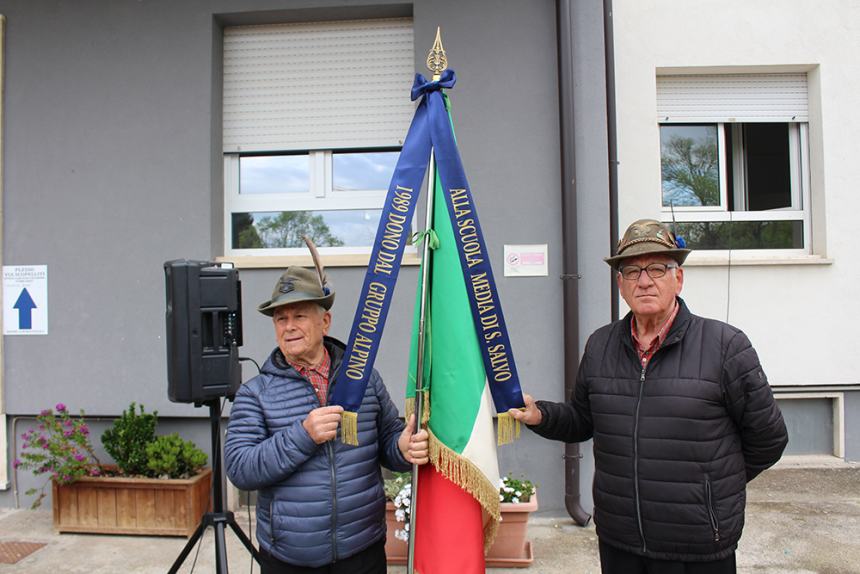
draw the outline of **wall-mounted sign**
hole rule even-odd
[[[44,335],[48,334],[47,265],[31,265],[29,266],[3,266],[3,321],[4,335]]]
[[[538,244],[536,245],[504,245],[504,276],[548,276],[548,249],[547,244]]]

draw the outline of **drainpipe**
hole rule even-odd
[[[580,277],[578,270],[577,220],[574,139],[573,94],[573,50],[572,31],[573,19],[570,0],[557,0],[557,28],[559,79],[562,227],[563,252],[562,256],[563,334],[565,397],[571,397],[578,365],[579,351],[578,281]],[[580,449],[578,443],[565,444],[564,456],[565,466],[565,505],[569,514],[577,524],[584,527],[589,523],[591,516],[581,507],[580,474]]]
[[[616,109],[614,53],[614,36],[612,0],[603,0],[604,14],[604,45],[608,149],[609,210],[610,230],[610,240],[609,253],[614,253],[618,240],[618,171]],[[611,321],[619,320],[619,294],[613,272],[609,271],[611,298]]]

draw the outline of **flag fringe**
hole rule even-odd
[[[432,464],[444,477],[460,487],[476,499],[490,519],[484,527],[484,553],[488,551],[494,541],[501,517],[498,485],[491,484],[484,474],[474,463],[449,448],[428,429],[430,435],[429,444],[430,450],[429,457]]]
[[[520,438],[521,432],[521,425],[520,421],[515,419],[508,413],[498,413],[497,418],[498,427],[497,434],[497,443],[499,446],[511,443]]]
[[[341,424],[341,439],[343,443],[354,446],[358,446],[357,428],[358,412],[345,411],[342,413]]]

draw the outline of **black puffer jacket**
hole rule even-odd
[[[593,488],[596,531],[601,541],[616,548],[657,559],[689,561],[718,560],[734,551],[743,529],[747,482],[779,459],[787,443],[786,428],[756,354],[744,333],[727,324],[693,315],[680,298],[681,307],[666,339],[643,372],[631,339],[630,315],[596,331],[588,340],[578,374],[572,403],[537,402],[544,419],[532,429],[543,437],[574,443],[594,437],[595,474]]]

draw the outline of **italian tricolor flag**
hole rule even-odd
[[[414,558],[415,572],[422,574],[485,573],[484,550],[491,545],[500,518],[499,475],[493,419],[494,407],[486,377],[450,219],[441,187],[437,178],[434,196],[434,230],[439,243],[432,255],[425,324],[424,389],[424,417],[430,433],[430,464],[421,467],[414,519],[415,551]],[[417,356],[418,304],[416,306],[407,396],[407,416],[414,410],[415,384]]]

